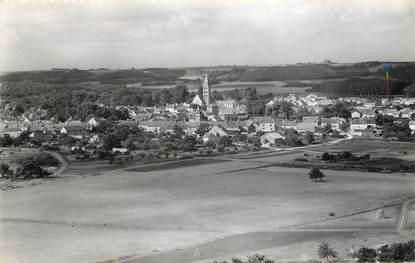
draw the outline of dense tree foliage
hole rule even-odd
[[[358,78],[354,77],[343,80],[329,81],[324,81],[320,84],[316,84],[312,89],[313,92],[318,92],[331,93],[338,96],[361,96],[386,95],[386,88],[385,79],[379,78]],[[402,95],[405,87],[410,84],[407,82],[396,80],[389,80],[389,95]]]
[[[324,241],[319,245],[318,252],[319,257],[326,260],[326,262],[328,262],[330,257],[334,258],[337,257],[337,253],[338,254],[331,246],[328,242],[324,242]]]
[[[293,129],[287,129],[285,132],[285,136],[284,141],[286,145],[291,146],[302,146],[303,144],[302,140],[299,138],[298,131]]]
[[[249,256],[246,261],[243,260],[239,258],[232,258],[231,260],[231,263],[267,263],[274,263],[274,260],[272,260],[263,255],[256,254],[252,256]],[[219,262],[217,261],[213,261],[213,263],[230,263],[227,260]]]
[[[339,117],[347,119],[351,117],[351,112],[353,109],[354,105],[348,102],[338,102],[329,106],[325,106],[320,114],[323,118]]]
[[[318,169],[317,168],[313,168],[309,173],[309,175],[308,173],[310,179],[314,181],[319,181],[321,182],[325,176],[323,172],[322,172]]]
[[[414,262],[415,260],[415,243],[412,239],[410,241],[402,243],[395,243],[388,245],[383,246],[378,250],[380,250],[378,254],[378,260],[381,262]]]
[[[15,111],[19,108],[20,113],[31,108],[40,108],[48,111],[47,118],[53,117],[60,121],[65,121],[70,117],[77,119],[85,120],[90,115],[106,118],[113,116],[117,119],[125,119],[129,116],[126,111],[105,108],[97,106],[100,104],[109,105],[140,105],[144,106],[163,105],[170,103],[179,103],[189,101],[193,95],[188,92],[186,87],[180,85],[170,89],[142,89],[120,85],[106,85],[102,86],[78,85],[67,84],[63,85],[57,85],[21,82],[15,83],[11,82],[3,83],[0,94],[1,98],[15,107]]]
[[[404,95],[405,95],[409,97],[415,97],[415,84],[412,84],[412,85],[405,87],[404,92],[403,90]]]
[[[334,64],[330,63],[310,64],[302,64],[282,66],[260,67],[247,66],[243,67],[235,67],[228,69],[217,70],[210,72],[210,76],[217,80],[232,81],[274,81],[297,80],[320,79],[348,78],[355,77],[365,77],[370,76],[385,77],[385,63],[377,61],[366,62],[351,64]],[[389,63],[389,69],[391,78],[410,83],[414,82],[415,63],[410,62],[403,62],[399,63]],[[294,85],[304,85],[298,83]]]
[[[249,87],[244,90],[244,95],[245,103],[247,107],[247,111],[249,115],[260,116],[262,116],[266,114],[266,103],[267,103],[273,98],[273,94],[269,93],[265,94],[258,94],[258,93],[255,87]]]
[[[14,174],[10,172],[10,176],[14,179],[29,179],[46,177],[51,174],[42,167],[47,166],[59,166],[59,161],[49,154],[43,153],[37,155],[25,157],[21,158],[18,162],[19,164]]]
[[[0,80],[11,82],[19,82],[26,81],[36,83],[63,84],[86,82],[98,82],[104,84],[121,84],[142,82],[150,84],[158,83],[161,84],[171,82],[176,80],[186,72],[184,70],[176,69],[153,68],[151,69],[145,69],[141,70],[137,69],[123,70],[80,70],[76,69],[60,70],[39,71],[23,72],[15,72],[7,74],[1,77]]]
[[[383,130],[383,136],[384,138],[388,138],[392,137],[396,138],[400,141],[405,141],[411,139],[411,129],[410,129],[408,121],[404,121],[402,122],[389,122],[384,125]]]
[[[361,247],[357,252],[358,262],[365,263],[367,262],[368,263],[376,262],[377,253],[375,249],[365,247]]]
[[[289,119],[293,119],[296,115],[295,116],[294,106],[291,102],[285,101],[277,101],[279,102],[275,102],[272,106],[266,108],[266,115],[270,115],[274,118],[280,117],[282,118]]]

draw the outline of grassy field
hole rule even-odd
[[[394,224],[399,213],[399,205],[393,205],[387,210],[388,218],[375,220],[373,209],[383,205],[399,201],[414,195],[415,178],[380,174],[334,171],[325,171],[329,180],[325,183],[314,183],[307,179],[308,169],[276,167],[258,168],[263,165],[261,157],[253,160],[218,162],[184,167],[163,165],[162,169],[149,169],[141,171],[106,170],[98,176],[76,177],[76,170],[69,170],[67,179],[53,181],[30,187],[1,192],[0,243],[0,255],[4,262],[94,262],[116,258],[127,255],[138,256],[133,262],[189,262],[209,260],[259,251],[273,252],[275,257],[280,251],[288,259],[299,255],[303,258],[316,258],[316,245],[324,239],[332,240],[343,251],[341,244],[379,245],[386,241],[402,239],[394,231]],[[263,157],[269,159],[292,158],[289,154]],[[200,247],[200,256],[194,256],[194,250]],[[258,240],[258,245],[252,246],[253,240]],[[290,245],[282,252],[283,244]],[[91,166],[90,174],[97,169]],[[292,249],[300,247],[300,251]]]
[[[252,82],[244,82],[236,81],[234,82],[225,82],[217,84],[211,86],[211,90],[223,91],[232,90],[236,88],[240,90],[243,90],[251,86],[256,88],[259,94],[264,94],[268,93],[279,94],[298,93],[299,94],[304,93],[306,89],[311,87],[290,87],[292,86],[286,87],[286,82],[276,81]],[[198,85],[193,85],[195,86],[188,85],[190,91],[197,91],[199,87]]]
[[[379,157],[395,157],[405,159],[410,159],[415,160],[415,144],[407,142],[399,142],[379,140],[374,140],[354,139],[349,141],[344,141],[338,144],[334,145],[317,146],[312,150],[323,152],[327,151],[330,152],[349,151],[353,153],[360,154],[364,154],[368,153],[371,155]]]
[[[366,140],[354,139],[349,141],[343,141],[334,145],[318,145],[301,150],[256,156],[252,156],[252,159],[259,159],[278,166],[327,169],[344,170],[349,170],[377,172],[391,172],[408,173],[414,170],[415,162],[415,143],[374,140]],[[351,152],[356,157],[361,157],[367,154],[370,154],[370,159],[345,159],[329,162],[321,160],[323,153],[327,152],[334,155],[345,151]]]

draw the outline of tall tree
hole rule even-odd
[[[323,241],[319,246],[318,253],[319,257],[323,259],[325,259],[326,262],[329,262],[329,258],[332,257],[334,258],[337,257],[338,253],[331,247],[330,243]]]

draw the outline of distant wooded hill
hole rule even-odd
[[[141,83],[145,85],[157,85],[174,84],[186,82],[195,82],[199,80],[187,80],[179,79],[188,72],[208,73],[211,85],[223,81],[285,81],[290,85],[295,82],[299,84],[301,80],[322,80],[322,84],[313,84],[312,91],[330,93],[338,95],[381,95],[385,93],[385,63],[375,61],[351,64],[336,64],[332,63],[314,64],[301,64],[282,66],[271,66],[265,67],[245,66],[198,68],[176,69],[159,68],[116,70],[99,69],[95,70],[64,69],[45,71],[16,72],[1,76],[0,81],[12,83],[18,82],[52,84],[75,84],[89,82],[96,82],[102,84],[118,84]],[[399,95],[403,93],[404,88],[415,83],[415,62],[394,62],[389,64],[391,94]]]
[[[363,63],[347,64],[305,64],[282,66],[258,67],[235,67],[229,70],[215,70],[211,72],[210,76],[218,80],[235,81],[269,81],[300,80],[322,79],[345,78],[371,76],[385,76],[385,64],[382,62],[361,62]],[[415,76],[415,62],[395,62],[390,64],[390,76],[396,79],[413,83]]]
[[[175,82],[179,77],[184,75],[186,71],[179,69],[161,69],[157,68],[155,69],[142,69],[138,70],[134,69],[124,70],[81,70],[77,69],[61,70],[40,71],[18,72],[10,73],[0,77],[0,81],[15,82],[20,82],[24,81],[29,82],[53,84],[63,84],[89,82],[98,82],[102,84],[124,84],[142,82],[155,82],[163,84]]]

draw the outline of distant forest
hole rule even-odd
[[[386,90],[385,73],[383,68],[377,71],[369,77],[352,77],[342,80],[328,81],[324,81],[320,84],[314,85],[311,91],[314,92],[319,92],[328,93],[340,96],[350,95],[354,96],[377,95],[386,95]],[[413,95],[413,85],[415,82],[415,63],[403,63],[391,68],[389,74],[390,76],[388,88],[390,95]]]
[[[22,82],[22,81],[38,83],[59,84],[64,84],[88,82],[98,82],[102,84],[124,84],[141,82],[155,84],[173,84],[179,77],[184,75],[186,71],[179,69],[174,69],[155,68],[151,69],[139,69],[117,70],[81,70],[77,69],[61,70],[40,71],[20,72],[15,72],[4,75],[0,79],[1,81],[12,82]]]
[[[282,66],[258,67],[235,67],[229,70],[224,70],[212,71],[210,76],[218,80],[233,81],[275,81],[298,80],[327,79],[362,77],[366,77],[370,76],[377,77],[385,77],[385,64],[381,62],[362,62],[364,63],[348,64],[306,64]],[[403,62],[401,63],[390,63],[390,74],[391,78],[413,83],[415,79],[415,62]]]
[[[298,80],[329,79],[364,77],[385,77],[385,66],[383,62],[378,62],[374,61],[351,64],[301,64],[282,66],[254,67],[252,66],[234,66],[227,69],[209,70],[201,68],[193,71],[197,71],[208,74],[211,83],[217,83],[221,81],[287,81]],[[59,84],[63,84],[87,82],[98,82],[102,84],[127,84],[140,82],[146,84],[173,84],[178,81],[181,76],[185,75],[186,69],[149,68],[147,69],[107,70],[77,70],[79,69],[65,70],[35,71],[10,73],[0,77],[0,81],[13,82],[20,82],[24,81],[40,83]],[[411,84],[415,82],[415,62],[390,63],[390,78]]]
[[[348,79],[336,81],[324,81],[320,84],[315,85],[311,90],[313,92],[329,93],[338,96],[363,96],[386,95],[386,88],[385,79],[375,78],[348,78]],[[390,80],[388,85],[389,95],[400,95],[404,94],[404,88],[409,85],[408,82],[404,82],[395,80]]]

